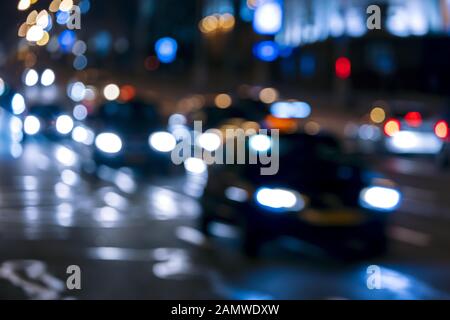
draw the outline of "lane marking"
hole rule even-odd
[[[431,241],[431,237],[427,234],[406,228],[398,226],[393,226],[388,229],[388,236],[392,239],[406,243],[412,245],[420,247],[426,247],[430,245]]]

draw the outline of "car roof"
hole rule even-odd
[[[145,128],[160,126],[163,121],[156,104],[144,102],[137,100],[136,101],[124,102],[108,102],[100,106],[92,116],[92,119],[96,119],[101,121],[105,125],[128,131],[139,131]]]
[[[44,104],[40,104],[38,105],[34,105],[29,108],[29,113],[36,113],[50,115],[55,115],[63,112],[64,111],[63,108],[58,105],[52,104],[47,104],[49,105]]]

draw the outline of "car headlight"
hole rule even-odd
[[[197,175],[204,174],[207,170],[207,166],[205,162],[201,159],[197,158],[189,158],[184,161],[184,166],[187,172],[191,174]]]
[[[41,128],[41,124],[39,119],[37,117],[33,116],[28,116],[25,118],[24,125],[24,130],[27,135],[35,135],[39,132]]]
[[[74,127],[74,123],[71,117],[67,115],[62,115],[58,117],[56,121],[56,129],[60,134],[65,135],[69,134],[73,129]]]
[[[222,143],[221,137],[217,134],[213,133],[204,133],[199,136],[197,140],[197,143],[199,146],[207,151],[211,152],[215,151],[219,149]]]
[[[175,137],[170,133],[166,132],[156,132],[149,137],[149,145],[154,149],[157,151],[166,153],[174,150],[177,142]]]
[[[249,145],[251,149],[257,152],[266,152],[271,149],[272,146],[272,142],[271,138],[266,135],[255,135],[251,137],[249,141]]]
[[[275,211],[285,212],[290,211],[297,211],[301,210],[305,208],[305,201],[303,197],[297,192],[293,190],[274,188],[267,188],[265,187],[258,190],[255,195],[255,198],[258,204],[266,208],[271,209]]]
[[[95,135],[94,134],[91,130],[82,126],[78,126],[73,129],[72,134],[72,139],[78,143],[82,143],[86,145],[91,145],[93,144]]]
[[[117,135],[113,133],[101,133],[96,137],[95,142],[96,147],[100,150],[106,153],[114,154],[119,152],[122,150],[123,144],[121,138]]]
[[[377,186],[374,186],[363,189],[360,194],[360,203],[363,207],[380,211],[393,211],[398,208],[401,202],[401,194],[398,190],[391,188]]]

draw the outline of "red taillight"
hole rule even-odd
[[[336,62],[335,67],[336,76],[341,79],[347,79],[351,76],[352,70],[352,66],[351,62],[348,58],[344,57],[339,57]]]
[[[442,139],[445,139],[449,137],[449,129],[448,124],[446,121],[442,120],[437,122],[434,129],[436,136]]]
[[[124,85],[120,90],[120,99],[125,102],[127,102],[133,99],[136,95],[136,90],[134,86],[128,85]]]
[[[410,126],[413,127],[420,127],[422,124],[422,115],[418,112],[410,112],[406,114],[405,119],[406,123]]]
[[[384,126],[384,132],[387,136],[391,137],[393,136],[400,131],[401,127],[400,121],[399,121],[395,119],[391,119],[387,121]]]

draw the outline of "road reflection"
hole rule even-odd
[[[330,299],[424,299],[449,297],[439,286],[445,286],[442,275],[435,279],[432,275],[442,273],[441,267],[450,265],[440,250],[433,246],[435,239],[428,234],[412,234],[409,226],[395,225],[390,231],[394,243],[393,254],[378,260],[347,264],[328,260],[309,247],[281,241],[265,249],[265,254],[257,261],[247,259],[238,250],[239,230],[224,224],[215,223],[210,226],[215,240],[206,239],[197,228],[196,221],[201,209],[197,199],[202,193],[207,180],[206,172],[196,172],[171,178],[144,180],[127,168],[117,170],[106,167],[96,168],[96,176],[85,175],[77,165],[77,156],[67,144],[30,140],[23,144],[7,137],[1,132],[0,233],[2,240],[0,252],[6,261],[0,266],[0,278],[20,288],[30,299],[58,299],[71,298],[61,286],[62,280],[46,270],[56,265],[64,276],[63,266],[78,263],[94,288],[79,293],[79,297],[96,297],[113,281],[118,290],[111,292],[112,298],[130,297],[134,293],[155,298],[165,296],[154,288],[172,288],[176,282],[179,290],[169,297],[191,298],[254,299],[288,299],[307,298]],[[366,268],[372,264],[380,265],[383,275],[381,290],[368,290]],[[443,198],[430,191],[428,195],[406,186],[406,198],[432,197],[439,202]],[[6,119],[4,114],[0,120],[14,126],[19,126],[17,120]],[[417,264],[417,261],[428,261],[431,255],[437,264]],[[20,145],[21,154],[10,152],[13,145]],[[124,275],[128,282],[114,278]],[[399,172],[387,162],[391,171]],[[34,284],[37,278],[41,284]],[[13,242],[15,250],[10,249]]]

